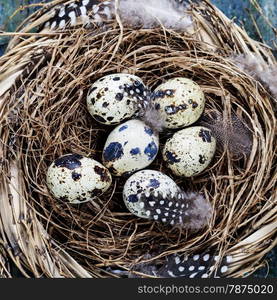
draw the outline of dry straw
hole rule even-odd
[[[194,25],[186,32],[178,33],[162,27],[154,29],[133,29],[115,20],[109,23],[105,31],[96,27],[87,29],[81,27],[54,33],[24,34],[49,19],[50,14],[47,6],[30,17],[11,41],[9,49],[0,60],[0,135],[1,139],[0,212],[0,276],[10,277],[9,267],[5,258],[10,258],[26,277],[119,277],[109,269],[132,270],[136,262],[147,262],[164,263],[166,255],[178,253],[201,253],[208,250],[221,255],[233,254],[235,259],[227,276],[236,277],[247,276],[261,265],[264,255],[276,245],[277,210],[276,205],[276,126],[272,96],[261,83],[238,68],[228,57],[242,53],[246,54],[253,53],[269,65],[277,64],[268,47],[250,39],[245,32],[207,1],[192,3],[189,11]],[[153,88],[165,79],[175,76],[188,76],[203,87],[207,100],[206,111],[218,112],[230,119],[234,114],[246,123],[251,133],[251,151],[237,158],[227,146],[218,151],[210,168],[193,179],[174,178],[184,189],[202,191],[215,209],[209,226],[197,232],[184,231],[134,217],[126,212],[121,193],[125,178],[116,178],[108,193],[93,202],[77,206],[72,206],[56,201],[50,196],[45,183],[46,170],[51,161],[64,153],[75,152],[100,160],[104,140],[111,129],[97,124],[88,114],[85,103],[86,94],[91,84],[101,76],[116,72],[127,72],[138,75]],[[169,173],[159,156],[152,168]],[[161,144],[169,134],[164,133]],[[66,1],[53,1],[53,5]]]

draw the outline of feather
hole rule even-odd
[[[192,19],[184,12],[184,8],[179,1],[161,0],[158,1],[154,0],[143,0],[137,1],[129,0],[120,1],[120,11],[122,20],[132,26],[136,27],[140,26],[144,28],[152,28],[160,25],[161,24],[167,28],[178,30],[186,30],[186,28],[192,25]]]
[[[192,192],[188,193],[183,192],[180,188],[180,191],[176,194],[169,193],[165,195],[156,191],[153,193],[142,193],[138,196],[140,201],[144,203],[144,207],[145,213],[148,217],[150,219],[175,226],[192,230],[198,230],[203,227],[207,225],[212,215],[212,211],[211,204],[199,193]]]
[[[250,129],[248,125],[244,119],[233,113],[230,117],[226,117],[221,113],[217,111],[211,111],[210,113],[206,113],[201,119],[200,124],[208,128],[212,131],[213,136],[216,138],[218,147],[222,152],[226,147],[233,156],[239,158],[245,156],[247,156],[251,153],[253,141],[252,140],[252,134]]]
[[[127,277],[138,278],[143,274],[152,276],[160,278],[176,278],[180,277],[189,278],[219,278],[226,277],[231,270],[231,265],[234,261],[234,257],[231,255],[220,256],[209,252],[199,254],[181,255],[176,254],[167,256],[165,257],[166,261],[162,264],[158,264],[157,260],[152,261],[147,263],[139,263],[135,265],[132,269],[132,271],[138,272],[142,274],[135,274],[126,271],[124,275],[130,275]],[[148,254],[147,258],[150,259],[151,258]]]
[[[119,13],[123,23],[136,27],[151,28],[158,26],[161,24],[165,27],[177,30],[183,30],[192,25],[192,19],[184,12],[185,5],[185,1],[175,0],[159,0],[157,5],[157,0],[142,0],[138,1],[130,0],[121,0],[119,3]],[[43,28],[48,30],[63,29],[70,26],[81,25],[88,25],[91,23],[96,23],[100,24],[108,20],[114,19],[115,9],[114,0],[107,1],[91,0],[83,0],[64,5],[55,11],[54,17],[49,20],[44,24]]]
[[[225,277],[228,273],[229,268],[230,264],[233,260],[232,256],[226,256],[222,257],[208,253],[204,253],[202,254],[195,254],[187,256],[185,255],[174,255],[167,257],[167,261],[163,267],[161,267],[157,274],[160,277],[166,277],[164,278],[173,277],[199,278],[214,278]]]
[[[252,54],[239,54],[241,55],[232,56],[231,59],[237,66],[239,68],[246,73],[253,77],[267,87],[271,92],[273,97],[277,100],[277,86],[276,82],[277,72],[277,64],[272,65],[268,65],[263,59],[256,55]]]
[[[165,126],[165,118],[160,112],[152,103],[149,103],[149,105],[145,107],[141,117],[142,121],[150,127],[156,132],[161,132],[164,130]]]

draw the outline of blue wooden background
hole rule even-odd
[[[239,24],[244,26],[249,35],[255,39],[265,42],[273,48],[276,55],[276,36],[273,31],[264,19],[256,9],[252,2],[256,1],[263,10],[264,14],[276,29],[277,27],[277,0],[251,0],[225,0],[210,0],[216,5],[230,18]],[[0,0],[0,30],[9,31],[14,31],[21,21],[25,18],[32,12],[39,7],[37,6],[21,10],[12,18],[9,17],[19,8],[27,5],[45,2],[49,2],[51,0]],[[257,277],[277,277],[277,246],[275,249],[266,256],[268,263],[268,267],[265,267],[257,271],[254,276]],[[7,38],[0,37],[0,55],[2,55],[5,49],[7,42]],[[258,26],[260,33],[258,33],[254,24],[253,19]],[[21,276],[16,271],[15,272],[15,276]]]

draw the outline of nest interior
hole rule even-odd
[[[208,250],[225,252],[251,233],[255,224],[263,214],[262,209],[269,200],[274,186],[273,164],[274,160],[274,114],[267,91],[252,78],[237,68],[228,57],[228,53],[222,54],[220,49],[216,52],[208,52],[205,44],[185,33],[181,34],[164,28],[135,30],[125,27],[123,32],[116,23],[105,32],[99,29],[92,32],[82,28],[64,33],[40,46],[38,51],[33,52],[32,62],[21,77],[2,103],[1,136],[3,144],[3,179],[9,181],[10,171],[8,161],[15,158],[20,168],[20,195],[24,201],[25,219],[31,209],[54,242],[94,277],[114,276],[107,267],[130,270],[137,262],[152,261],[163,262],[167,255],[177,253],[201,253]],[[204,91],[206,99],[205,114],[216,112],[229,118],[233,115],[244,121],[249,130],[249,151],[238,157],[227,147],[219,147],[209,168],[196,177],[187,179],[173,176],[166,167],[159,154],[154,163],[148,167],[168,174],[185,190],[202,192],[213,206],[213,216],[209,226],[197,232],[183,230],[138,218],[127,212],[122,199],[122,189],[126,178],[114,177],[112,186],[107,193],[91,202],[78,205],[71,205],[55,200],[50,194],[46,185],[46,172],[49,165],[56,158],[67,153],[78,153],[101,161],[102,150],[107,136],[114,127],[102,125],[93,120],[86,109],[86,95],[92,83],[103,75],[125,72],[139,76],[152,89],[167,79],[178,76],[190,78],[198,83]],[[160,134],[161,150],[166,139],[172,135],[173,131],[166,131]],[[202,123],[202,118],[192,126]]]

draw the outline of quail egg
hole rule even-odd
[[[186,128],[179,131],[174,134],[171,138],[167,140],[163,150],[163,158],[166,162],[168,167],[172,170],[175,175],[180,176],[188,177],[197,175],[201,172],[208,166],[212,159],[214,155],[216,148],[216,141],[212,134],[210,130],[204,127],[198,126]]]
[[[198,120],[204,110],[205,102],[204,94],[199,85],[195,82],[187,78],[178,77],[169,80],[158,86],[155,91],[155,97],[154,102],[160,113],[165,119],[165,127],[172,129],[181,128],[190,125]]]
[[[146,93],[146,87],[140,78],[134,75],[121,73],[118,74],[106,75],[95,82],[90,89],[87,96],[87,103],[88,111],[95,120],[103,124],[109,125],[118,124],[127,119],[133,117],[138,110],[137,105],[138,100],[142,100]]]
[[[90,158],[88,158],[78,154],[67,154],[55,160],[49,167],[47,173],[47,186],[55,198],[59,200],[73,204],[83,203],[89,201],[105,192],[110,186],[112,182],[112,178],[108,170],[98,162]]]
[[[132,213],[139,217],[153,219],[155,215],[159,216],[159,211],[152,213],[151,207],[155,207],[155,204],[159,206],[164,206],[165,202],[164,198],[165,199],[169,199],[169,197],[177,194],[180,190],[177,184],[170,177],[166,175],[161,172],[153,170],[143,170],[137,172],[130,177],[129,177],[124,186],[123,193],[123,199],[128,210]],[[149,197],[153,195],[152,201],[144,201],[144,196]],[[169,214],[166,215],[165,218],[169,216]]]
[[[130,173],[144,168],[151,164],[154,160],[158,152],[159,146],[159,139],[157,134],[148,126],[144,122],[134,119],[126,122],[116,127],[109,135],[105,144],[103,152],[103,163],[114,175],[118,176],[126,173]]]
[[[142,170],[132,175],[126,182],[123,189],[123,199],[126,206],[130,212],[139,217],[161,222],[167,224],[189,229],[199,229],[208,224],[212,214],[211,204],[209,202],[203,195],[197,192],[185,192],[168,176],[158,171],[150,170]]]

